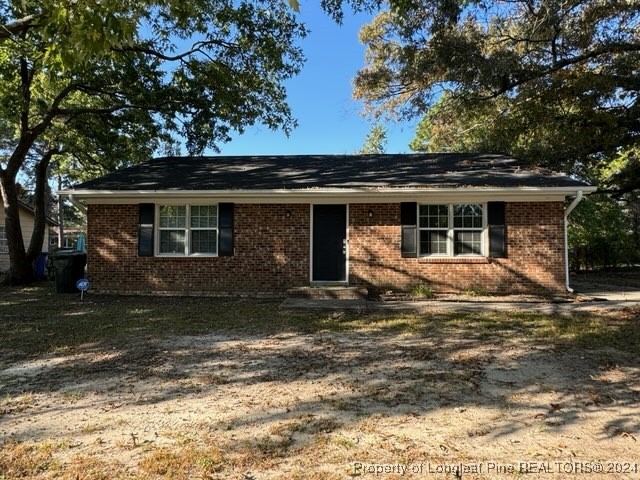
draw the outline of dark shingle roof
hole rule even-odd
[[[487,154],[444,154],[325,155],[253,156],[166,157],[154,159],[75,186],[74,189],[104,190],[171,190],[298,189],[321,188],[397,187],[580,187],[587,184],[567,176],[542,169],[533,169],[508,156]]]

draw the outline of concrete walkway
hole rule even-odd
[[[363,312],[416,312],[420,313],[437,312],[458,312],[524,311],[534,313],[549,314],[596,313],[608,313],[633,308],[640,308],[640,300],[613,300],[557,303],[543,302],[504,302],[476,301],[440,301],[436,300],[422,301],[389,301],[351,300],[288,298],[281,304],[279,308],[291,309],[345,310]]]
[[[463,296],[437,300],[413,301],[373,301],[362,299],[322,299],[288,298],[279,307],[287,309],[314,309],[364,311],[371,312],[381,311],[398,312],[457,312],[522,311],[545,314],[568,314],[584,312],[597,313],[606,313],[629,309],[640,309],[640,288],[637,281],[622,285],[616,285],[612,283],[622,283],[622,279],[614,278],[607,284],[607,278],[595,276],[591,278],[573,278],[571,285],[575,290],[577,301],[572,301],[569,297],[565,300],[549,301],[542,298],[515,296],[511,299],[507,297],[489,297],[468,299]]]

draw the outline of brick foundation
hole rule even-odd
[[[129,293],[181,293],[223,295],[281,295],[289,288],[309,285],[310,206],[305,204],[236,204],[234,232],[235,255],[231,257],[137,257],[138,205],[91,205],[88,209],[88,272],[93,291]],[[400,254],[400,204],[350,204],[349,209],[349,284],[377,289],[408,289],[418,283],[427,283],[438,291],[453,291],[471,288],[497,292],[546,293],[563,291],[564,285],[563,205],[560,201],[540,203],[510,203],[506,204],[507,245],[508,259],[446,259],[402,258]],[[368,218],[369,209],[374,218]]]

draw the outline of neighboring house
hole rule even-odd
[[[565,200],[595,191],[593,187],[570,177],[545,170],[527,168],[507,156],[472,154],[406,154],[397,155],[331,155],[224,157],[175,157],[154,159],[79,185],[62,193],[88,205],[88,276],[94,290],[102,292],[224,294],[280,294],[293,286],[344,285],[400,290],[425,282],[437,291],[456,291],[473,288],[496,292],[558,293],[566,289]]]
[[[19,211],[21,228],[25,247],[27,249],[34,229],[34,211],[32,207],[19,200]],[[7,271],[10,265],[8,248],[5,225],[5,215],[1,198],[0,200],[0,272]],[[42,252],[48,252],[49,240],[49,228],[45,228],[44,241],[43,240]],[[47,226],[53,226],[58,224],[55,221],[47,218]]]
[[[86,229],[82,228],[76,228],[64,227],[64,240],[62,248],[76,248],[77,241],[79,233],[86,235]],[[59,227],[56,226],[50,229],[49,236],[49,245],[54,249],[58,248],[59,238]]]

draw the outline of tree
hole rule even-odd
[[[372,126],[370,131],[366,137],[363,145],[357,153],[362,154],[380,154],[385,153],[387,141],[387,131],[380,123]]]
[[[159,149],[173,151],[182,138],[190,153],[197,153],[230,139],[230,134],[258,122],[288,131],[296,124],[287,105],[283,81],[299,72],[303,59],[295,41],[306,33],[286,4],[278,0],[109,0],[11,0],[0,5],[0,186],[6,219],[5,223],[10,257],[9,281],[14,284],[28,282],[33,276],[32,263],[41,250],[45,225],[45,195],[47,179],[51,168],[72,178],[83,178],[145,159]],[[35,228],[29,247],[25,249],[18,214],[16,180],[30,157],[35,158],[31,166],[34,173]]]
[[[412,148],[419,150],[441,149],[499,151],[514,154],[532,162],[588,178],[597,178],[597,172],[618,156],[637,150],[640,140],[640,35],[640,3],[626,0],[473,0],[419,0],[411,2],[397,0],[361,31],[361,38],[367,47],[367,65],[359,72],[355,81],[355,96],[365,101],[369,111],[377,115],[390,112],[402,116],[424,116]],[[619,195],[640,188],[640,161],[627,161],[626,175],[617,177],[609,187]]]
[[[392,0],[390,10],[380,13],[360,34],[366,44],[368,65],[356,77],[355,95],[365,101],[368,109],[375,114],[389,113],[422,118],[410,147],[418,151],[464,151],[508,153],[536,165],[548,167],[592,181],[613,198],[593,198],[574,215],[570,230],[573,243],[591,251],[607,251],[607,257],[600,255],[600,263],[616,263],[624,252],[640,251],[639,207],[640,171],[640,36],[640,3],[626,0],[473,0],[420,0],[413,2]],[[585,234],[595,225],[608,225],[607,235],[597,227],[590,236]],[[611,240],[611,249],[601,248]]]
[[[578,206],[572,215],[572,223],[569,232],[569,246],[572,253],[571,258],[574,268],[614,267],[624,264],[634,264],[640,260],[640,253],[633,235],[632,217],[621,203],[605,195],[591,195],[583,200]]]

